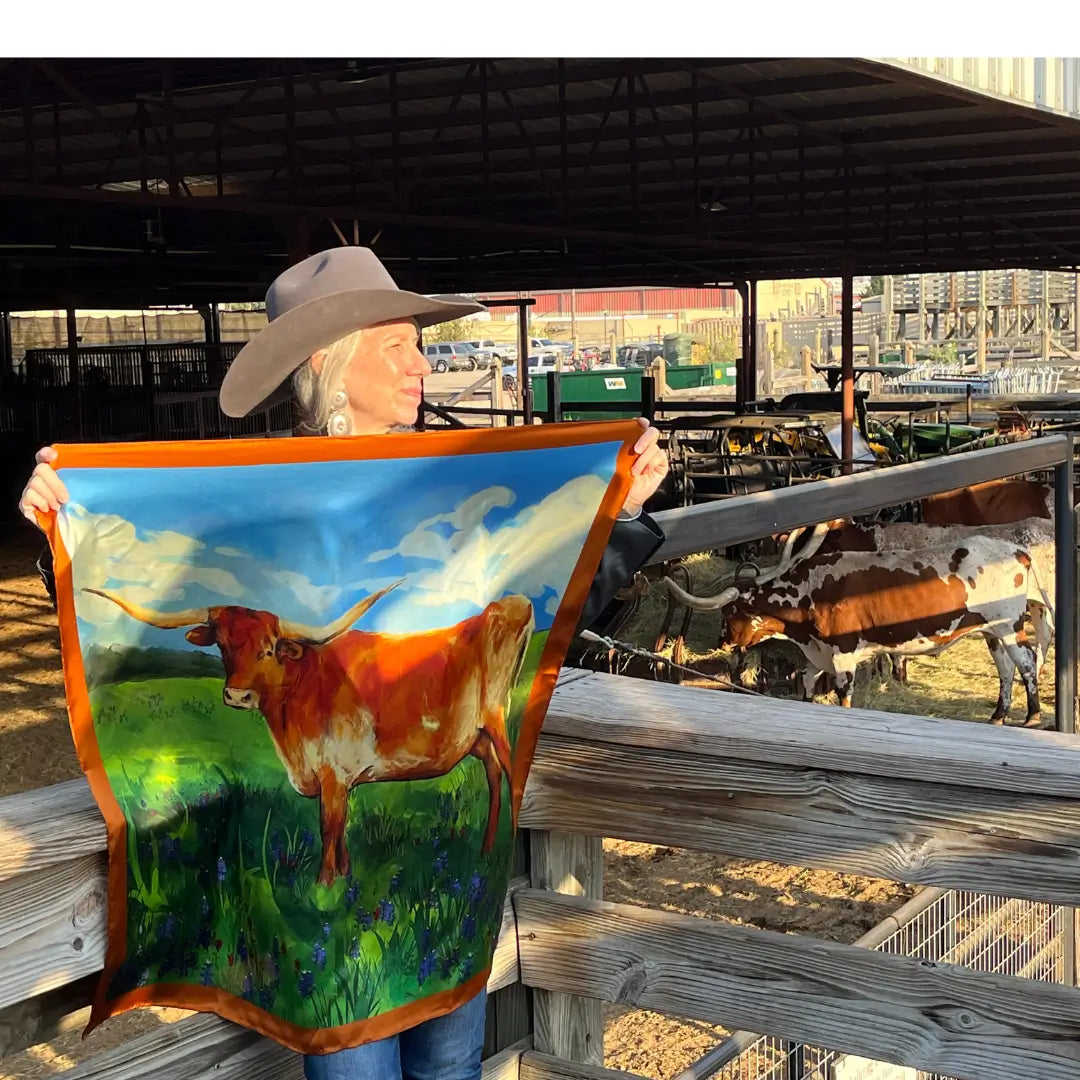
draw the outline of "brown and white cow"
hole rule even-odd
[[[514,594],[492,602],[481,613],[447,628],[410,634],[373,633],[349,628],[395,585],[365,597],[330,626],[315,628],[288,622],[274,613],[234,606],[168,613],[154,611],[105,590],[86,589],[112,601],[134,619],[164,629],[189,627],[185,637],[195,645],[219,648],[225,669],[224,703],[230,707],[261,712],[292,787],[301,795],[320,798],[323,855],[319,881],[326,886],[349,871],[350,859],[345,840],[349,790],[359,783],[427,779],[448,774],[469,754],[483,763],[489,786],[489,809],[482,851],[492,850],[500,816],[502,775],[511,783],[512,768],[506,721],[510,693],[518,677],[535,623],[530,599]]]
[[[710,598],[694,597],[668,580],[668,587],[680,599],[694,608],[726,608],[725,645],[744,649],[771,638],[787,639],[799,646],[813,671],[833,675],[841,705],[850,706],[854,674],[859,663],[882,654],[907,656],[935,654],[974,632],[991,639],[1021,674],[1027,696],[1027,725],[1038,726],[1041,722],[1034,654],[1026,642],[1023,629],[1030,591],[1031,557],[1019,545],[997,538],[970,535],[960,545],[893,552],[829,552],[796,563],[767,583],[734,584]],[[1013,667],[1006,678],[999,665],[1000,692],[992,720],[1004,720],[1011,704]]]
[[[977,526],[1007,524],[1030,518],[1053,519],[1054,488],[1037,482],[1015,478],[1005,478],[991,481],[926,497],[919,505],[922,524],[942,526],[951,525]]]

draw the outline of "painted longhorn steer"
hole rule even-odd
[[[1029,594],[1030,556],[1018,545],[999,539],[971,535],[959,546],[895,552],[831,552],[800,561],[766,583],[736,584],[709,598],[694,597],[668,581],[668,587],[685,602],[697,608],[728,608],[724,644],[744,649],[770,638],[788,639],[799,646],[815,675],[820,670],[833,676],[841,704],[849,707],[855,670],[859,663],[881,654],[923,655],[936,653],[973,632],[992,638],[1021,673],[1027,695],[1027,725],[1036,727],[1041,721],[1034,657],[1022,633]],[[1011,704],[1012,669],[1006,681],[999,666],[1000,692],[993,720],[1006,715]]]
[[[219,648],[225,669],[224,704],[238,709],[257,710],[266,720],[276,751],[296,792],[320,799],[323,856],[319,881],[327,886],[350,869],[346,840],[348,793],[357,783],[426,779],[447,774],[470,754],[483,764],[489,785],[489,809],[482,851],[492,850],[500,816],[502,775],[510,782],[512,768],[506,721],[510,693],[519,674],[534,626],[533,607],[525,596],[511,595],[488,604],[484,611],[448,628],[409,634],[375,633],[348,629],[396,584],[364,598],[328,627],[313,628],[292,623],[270,612],[230,606],[171,613],[156,612],[104,590],[86,589],[112,601],[136,620],[164,629],[188,627],[186,638],[198,646]]]

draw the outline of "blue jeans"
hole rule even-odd
[[[306,1055],[304,1061],[304,1073],[307,1080],[480,1080],[486,1011],[486,992],[482,991],[472,999],[446,1015],[428,1020],[397,1035],[354,1048],[323,1055]]]

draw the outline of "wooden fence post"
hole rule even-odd
[[[532,1033],[533,1010],[532,992],[522,982],[515,982],[489,995],[487,1002],[485,1033],[484,1057],[489,1058],[528,1037]],[[528,831],[522,830],[515,836],[513,878],[528,874],[529,861]]]
[[[604,1004],[598,1000],[564,993],[535,990],[533,994],[533,1028],[535,1049],[569,1061],[603,1066]],[[532,887],[601,900],[603,891],[603,863],[602,838],[534,830],[529,833]]]
[[[880,354],[880,341],[877,334],[870,334],[868,342],[868,366],[875,367],[879,366]],[[871,377],[871,392],[873,396],[878,396],[881,392],[881,376],[875,373]]]

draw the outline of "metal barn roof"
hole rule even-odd
[[[403,285],[433,292],[661,284],[668,286],[839,273],[848,255],[859,273],[1080,265],[1080,120],[979,94],[898,66],[861,59],[437,59],[429,60],[15,60],[0,69],[0,309],[256,299],[290,256],[349,240],[373,244]]]

